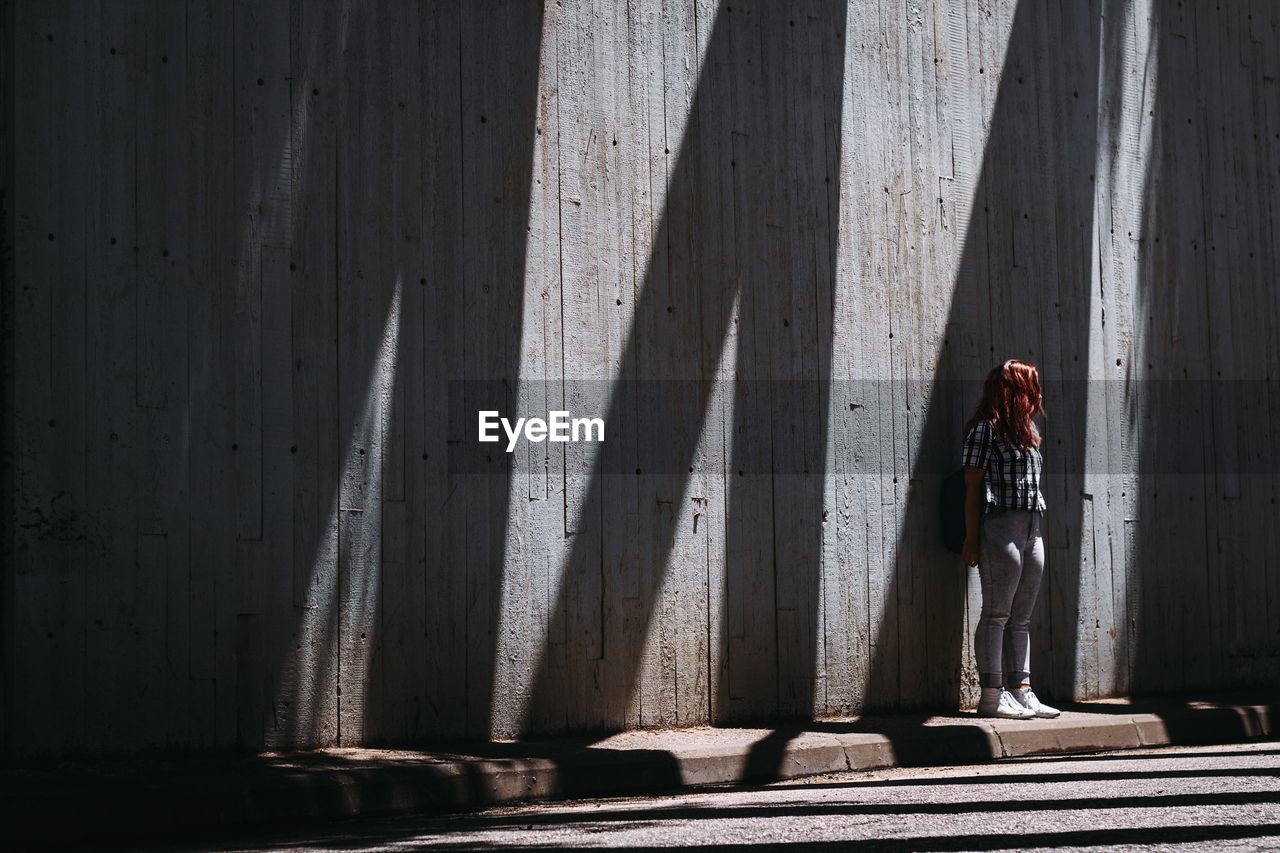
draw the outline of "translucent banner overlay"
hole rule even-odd
[[[457,474],[501,473],[513,467],[544,467],[567,476],[635,474],[678,475],[698,470],[739,475],[885,474],[921,477],[945,475],[959,465],[963,428],[981,396],[981,381],[921,382],[886,380],[756,380],[732,382],[681,380],[457,380],[447,383],[448,471]],[[1101,474],[1259,475],[1279,473],[1280,389],[1269,379],[1251,380],[1070,380],[1044,383],[1046,417],[1038,419],[1046,475],[1094,473]],[[492,441],[480,441],[482,412],[487,414]]]

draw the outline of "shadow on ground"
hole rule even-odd
[[[299,822],[360,817],[447,813],[502,803],[669,792],[710,785],[746,788],[784,779],[846,769],[807,763],[806,749],[831,751],[831,743],[794,743],[804,734],[869,734],[882,736],[891,749],[875,767],[983,764],[1001,758],[999,742],[979,720],[935,723],[923,714],[780,727],[759,741],[782,745],[782,761],[762,766],[751,763],[760,750],[735,747],[718,756],[714,745],[684,753],[662,749],[613,749],[593,745],[587,738],[520,742],[442,744],[428,752],[365,750],[308,752],[237,758],[167,758],[87,761],[5,771],[0,777],[0,818],[18,844],[64,843],[225,831],[252,826],[275,829]],[[1208,695],[1196,700],[1069,706],[1067,710],[1088,712],[1094,725],[1112,715],[1152,714],[1163,721],[1169,744],[1230,743],[1274,735],[1280,699]],[[1028,774],[1028,782],[1160,777],[1163,771]],[[899,784],[875,779],[804,784],[809,788]],[[947,777],[945,785],[981,784],[988,774]],[[1196,770],[1196,775],[1232,775],[1236,770]],[[1170,770],[1169,779],[1184,776],[1186,771]],[[787,743],[799,749],[788,757]],[[701,786],[685,781],[698,775]]]

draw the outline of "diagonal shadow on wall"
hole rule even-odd
[[[310,101],[294,118],[294,329],[293,600],[275,600],[261,612],[292,615],[257,625],[240,640],[239,741],[254,748],[418,740],[486,731],[511,473],[504,454],[484,473],[455,474],[448,469],[447,418],[432,410],[448,398],[448,379],[465,375],[513,382],[475,385],[481,394],[498,387],[501,399],[466,400],[470,407],[508,410],[516,389],[542,14],[540,5],[516,2],[438,11],[395,4],[358,12],[344,6],[299,13],[293,54],[300,95]],[[469,685],[465,701],[445,701],[439,686]],[[289,580],[272,564],[272,590],[288,596]]]
[[[1014,13],[942,347],[928,392],[918,454],[913,461],[878,642],[872,650],[866,708],[953,708],[973,694],[974,686],[960,684],[962,643],[971,643],[974,625],[964,623],[965,570],[958,558],[942,549],[936,514],[940,478],[958,465],[963,424],[978,402],[982,378],[991,365],[1013,356],[1039,365],[1050,418],[1043,424],[1048,566],[1033,626],[1033,680],[1047,695],[1073,695],[1081,529],[1085,412],[1079,392],[1088,354],[1094,166],[1097,150],[1099,11],[1097,3],[1050,4],[1019,2]],[[998,69],[981,68],[983,77]]]
[[[1276,566],[1276,438],[1280,415],[1275,383],[1280,374],[1275,277],[1279,256],[1280,118],[1275,108],[1280,64],[1280,13],[1273,6],[1154,2],[1150,25],[1155,71],[1152,132],[1137,220],[1131,223],[1137,267],[1134,305],[1135,356],[1123,369],[1124,385],[1130,389],[1126,436],[1138,464],[1126,498],[1125,541],[1132,654],[1115,662],[1118,677],[1134,694],[1273,684],[1280,678],[1280,574]]]
[[[722,478],[726,497],[724,589],[719,672],[688,675],[704,705],[698,713],[715,719],[812,714],[820,549],[837,205],[844,3],[821,0],[792,6],[737,0],[721,4],[711,25],[689,122],[667,189],[666,204],[606,415],[606,435],[637,434],[637,501],[667,508],[639,534],[635,608],[639,616],[614,645],[579,640],[574,631],[601,606],[591,591],[612,538],[626,534],[606,521],[619,472],[603,452],[593,464],[564,574],[521,729],[526,732],[614,728],[624,724],[641,676],[645,643],[676,543],[678,516],[703,496],[692,492],[691,481]],[[705,461],[698,448],[709,423],[716,423],[718,365],[730,345],[736,345],[726,456]]]
[[[990,364],[1015,356],[1039,365],[1051,419],[1043,425],[1049,562],[1033,627],[1033,679],[1045,695],[1072,696],[1075,691],[1079,569],[1082,535],[1085,409],[1083,377],[1088,363],[1095,161],[1098,153],[1099,5],[1020,2],[1012,7],[1002,65],[997,19],[986,17],[968,39],[979,40],[979,65],[968,69],[979,86],[989,74],[1000,73],[963,248],[932,378],[893,376],[894,398],[908,400],[907,419],[923,416],[923,424],[907,424],[906,435],[918,437],[900,519],[881,613],[872,612],[871,648],[861,711],[931,709],[949,712],[976,698],[976,685],[962,683],[965,645],[971,647],[974,624],[966,620],[966,572],[958,558],[943,549],[937,523],[940,479],[958,466],[963,425],[977,403]],[[904,761],[918,761],[925,744],[909,726],[880,727],[873,716],[851,724],[810,724],[811,730],[883,731]],[[755,745],[744,772],[751,779],[775,779],[789,741],[800,732],[781,728]],[[988,745],[978,736],[972,746],[976,755],[985,755]],[[974,621],[979,596],[969,593]],[[976,570],[970,570],[969,583],[976,590]]]

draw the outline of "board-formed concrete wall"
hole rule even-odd
[[[929,0],[668,0],[438,3],[274,0],[89,0],[74,4],[5,0],[4,7],[5,495],[2,656],[5,754],[414,742],[438,738],[840,715],[885,708],[951,708],[974,697],[971,643],[978,579],[937,543],[937,483],[959,460],[960,429],[987,368],[1009,356],[1036,362],[1044,375],[1048,571],[1035,623],[1034,679],[1044,694],[1065,698],[1269,682],[1280,676],[1280,539],[1276,501],[1280,412],[1280,5],[1268,2]],[[604,444],[478,444],[475,413],[492,408],[511,418],[561,409],[606,419]]]

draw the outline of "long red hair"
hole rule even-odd
[[[1015,359],[1010,359],[989,371],[984,384],[983,395],[974,414],[966,424],[964,430],[966,434],[980,420],[987,420],[1004,438],[1006,443],[1017,447],[1023,451],[1040,445],[1042,439],[1034,422],[1035,417],[1046,414],[1043,404],[1043,396],[1039,375],[1035,366]]]

